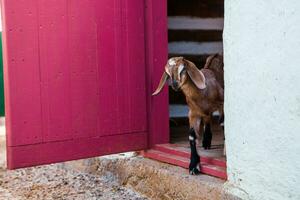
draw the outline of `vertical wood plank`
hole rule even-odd
[[[116,75],[117,73],[117,85],[118,91],[117,95],[118,101],[118,133],[130,132],[132,131],[131,124],[130,106],[131,90],[129,83],[130,79],[129,70],[128,52],[129,46],[127,39],[128,29],[128,21],[130,20],[128,17],[128,10],[126,4],[127,0],[115,0],[115,15],[116,29],[115,33],[116,43],[116,53],[115,57],[117,68]]]
[[[42,99],[43,130],[44,136],[43,141],[47,142],[59,140],[64,140],[72,138],[71,131],[71,119],[70,96],[70,77],[68,43],[68,15],[67,11],[68,7],[68,0],[54,0],[50,1],[46,0],[39,0],[39,38],[41,79]]]
[[[70,61],[69,65],[71,72],[71,94],[72,98],[70,103],[72,108],[72,128],[73,138],[92,137],[96,136],[98,132],[99,114],[99,89],[100,87],[98,70],[97,47],[97,20],[95,14],[97,11],[95,7],[95,1],[87,0],[77,1],[79,0],[69,0],[69,36],[68,38],[70,54]]]
[[[39,58],[38,35],[38,7],[37,0],[2,0],[3,21],[4,41],[4,63],[5,91],[5,98],[7,103],[6,107],[7,141],[8,146],[22,145],[38,143],[42,141],[41,99],[40,96],[40,79]]]
[[[148,122],[149,121],[148,129],[149,135],[148,140],[149,148],[156,144],[166,143],[169,142],[169,123],[168,100],[168,93],[166,88],[161,92],[159,96],[150,96],[157,86],[159,81],[160,77],[164,70],[164,66],[167,61],[168,55],[167,25],[167,0],[146,0],[146,10],[145,18],[146,26],[145,25],[146,33],[146,46],[145,48],[146,52],[147,86]]]
[[[97,135],[101,136],[115,134],[118,132],[118,124],[119,122],[117,114],[118,114],[118,103],[117,96],[118,90],[116,82],[116,72],[117,68],[116,61],[116,23],[118,19],[115,18],[115,1],[109,0],[102,0],[97,2],[97,9],[98,13],[97,17],[98,21],[98,43],[97,53],[99,65],[99,79],[100,90],[99,99],[100,109],[99,114],[100,126],[100,130]]]
[[[127,9],[127,15],[128,19],[127,28],[128,31],[126,37],[127,42],[129,46],[127,50],[127,55],[130,68],[129,69],[129,85],[131,101],[130,102],[131,127],[131,131],[144,131],[147,129],[146,106],[146,89],[145,82],[146,84],[145,76],[146,78],[145,63],[145,51],[141,51],[145,48],[145,41],[144,28],[145,30],[144,12],[145,8],[144,1],[134,0],[128,0],[126,5]]]

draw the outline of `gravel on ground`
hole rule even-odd
[[[65,168],[63,164],[51,164],[53,165],[48,165],[23,169],[14,170],[10,171],[5,169],[4,167],[0,167],[0,200],[21,200],[25,199],[32,200],[46,200],[50,199],[61,200],[81,199],[90,200],[119,200],[123,199],[126,200],[144,200],[148,199],[128,188],[122,186],[118,183],[113,175],[97,176],[87,173],[81,173],[71,170]]]

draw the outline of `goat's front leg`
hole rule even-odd
[[[196,133],[194,129],[195,128],[190,128],[189,133],[189,140],[191,152],[189,168],[189,173],[192,175],[196,175],[200,173],[199,165],[200,161],[200,156],[198,154],[196,144]]]
[[[197,151],[197,136],[199,140],[199,131],[200,119],[199,117],[195,115],[190,111],[189,114],[189,119],[190,129],[188,133],[189,133],[189,140],[191,152],[190,163],[189,167],[189,171],[191,175],[196,175],[200,173],[199,162],[200,164],[200,157]]]

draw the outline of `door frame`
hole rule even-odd
[[[157,96],[151,96],[156,87],[159,82],[161,74],[163,73],[165,64],[168,58],[168,45],[167,4],[167,0],[145,0],[145,4],[146,8],[145,13],[145,28],[146,64],[147,97],[148,113],[148,148],[150,148],[157,144],[170,143],[169,126],[169,106],[168,87],[165,87],[161,93]]]

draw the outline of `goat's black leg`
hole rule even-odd
[[[224,115],[221,115],[219,118],[219,124],[222,126],[224,126]]]
[[[196,175],[200,173],[199,167],[200,157],[197,152],[196,145],[196,134],[194,129],[192,127],[189,131],[189,140],[191,152],[190,162],[189,169],[189,173],[192,175]]]
[[[212,136],[211,127],[209,123],[205,124],[203,137],[202,144],[203,148],[205,149],[209,149],[211,148],[211,144]]]
[[[219,121],[220,125],[221,126],[223,131],[224,131],[224,117],[223,113],[220,117]],[[225,141],[225,136],[224,138],[224,144],[223,155],[227,156],[226,155],[226,149],[225,144],[226,146]]]

